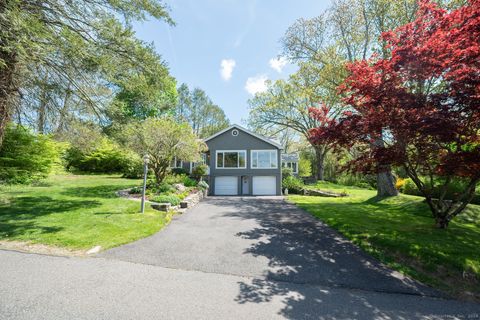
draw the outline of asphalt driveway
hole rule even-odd
[[[201,203],[186,214],[179,217],[164,230],[148,238],[104,252],[101,257],[184,270],[192,270],[213,273],[254,277],[259,280],[271,280],[289,283],[317,285],[382,292],[439,296],[439,293],[386,268],[329,228],[304,211],[278,197],[253,198],[249,197],[213,197]],[[264,295],[265,288],[261,285],[257,287],[245,286],[238,299],[250,300],[255,294]]]

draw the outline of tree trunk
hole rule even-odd
[[[388,167],[388,170],[382,171],[377,173],[377,196],[383,197],[388,196],[397,196],[399,193],[395,186],[395,178],[391,172],[391,171]]]
[[[44,97],[40,100],[39,105],[37,121],[37,127],[38,133],[43,134],[45,133],[46,121],[46,97]]]
[[[398,196],[399,193],[395,186],[395,178],[391,171],[391,165],[382,163],[377,163],[377,196],[381,197],[392,196]],[[382,132],[380,132],[379,137],[375,139],[373,143],[372,148],[384,148],[385,146],[383,139]]]
[[[442,216],[438,216],[435,218],[436,226],[437,228],[442,229],[447,229],[449,222],[449,221],[446,217]]]
[[[324,180],[324,166],[325,152],[324,147],[320,147],[316,146],[318,147],[314,147],[315,152],[316,166],[316,179],[319,180]]]
[[[66,128],[66,124],[65,124],[67,112],[68,112],[69,105],[69,101],[71,94],[70,88],[68,87],[65,93],[65,95],[62,108],[60,112],[60,118],[59,118],[57,127],[56,132],[58,133],[62,132],[67,129]]]
[[[7,124],[9,123],[14,109],[13,102],[17,94],[18,90],[16,78],[17,68],[17,57],[15,51],[2,50],[0,49],[0,60],[4,62],[4,66],[0,68],[0,149],[2,145]],[[0,48],[5,47],[9,47],[9,42],[13,39],[0,38]],[[6,21],[2,19],[2,26],[5,30],[10,31],[10,21]],[[4,14],[6,10],[6,3],[2,1],[0,4],[0,15]]]

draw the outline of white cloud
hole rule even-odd
[[[286,65],[288,62],[288,60],[284,57],[276,57],[278,58],[273,58],[269,60],[269,64],[271,68],[275,70],[279,73],[281,73],[283,69]]]
[[[231,76],[232,78],[233,69],[235,68],[236,64],[235,60],[231,59],[223,59],[221,62],[221,66],[220,71],[221,77],[226,81],[230,80]]]
[[[255,95],[256,93],[263,92],[267,90],[267,84],[266,82],[268,79],[266,75],[258,75],[254,77],[249,77],[246,82],[245,87],[246,91],[252,95]]]

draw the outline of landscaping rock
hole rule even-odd
[[[307,189],[303,189],[303,194],[306,195],[312,196],[331,197],[343,197],[348,195],[344,193],[336,193],[327,191],[319,190]]]
[[[180,192],[184,192],[186,189],[186,188],[183,184],[177,183],[179,184],[173,184],[173,186],[176,190]]]
[[[96,246],[92,248],[85,253],[88,255],[95,254],[99,252],[100,252],[101,248],[101,246]]]
[[[156,204],[152,204],[152,208],[156,209],[156,210],[168,212],[171,208],[171,204],[169,203],[154,203]]]

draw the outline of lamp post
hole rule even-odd
[[[143,170],[144,168],[143,177],[143,186],[142,190],[141,207],[141,211],[142,215],[144,213],[145,205],[145,200],[146,186],[147,176],[148,170],[149,156],[148,154],[145,154],[143,158],[143,163],[144,165]]]

